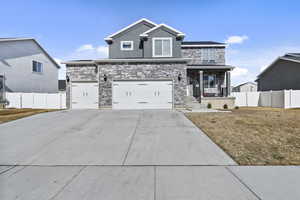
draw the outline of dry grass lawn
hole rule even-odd
[[[14,120],[21,118],[22,118],[33,115],[40,113],[55,111],[57,111],[54,109],[0,109],[0,124],[6,122]]]
[[[190,113],[185,115],[202,130],[217,144],[233,158],[237,162],[242,165],[300,165],[300,109],[292,109],[288,110],[272,108],[241,108],[228,113]]]

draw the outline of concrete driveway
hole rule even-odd
[[[0,164],[5,165],[119,165],[229,165],[233,165],[236,163],[216,145],[203,133],[179,112],[173,111],[108,111],[90,110],[71,110],[37,115],[1,125],[0,144],[0,149],[1,155],[0,160]]]
[[[0,125],[0,199],[56,200],[63,199],[79,200],[83,199],[94,200],[98,199],[113,200],[175,200],[183,199],[194,200],[205,199],[240,200],[263,199],[300,199],[300,193],[297,188],[300,183],[300,167],[240,167],[205,135],[179,112],[175,111],[110,111],[88,110],[71,110],[41,114]]]

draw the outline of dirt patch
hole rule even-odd
[[[300,165],[300,109],[294,109],[288,110],[273,108],[241,108],[228,113],[189,113],[185,115],[200,128],[217,144],[233,158],[237,162],[242,165]]]
[[[37,114],[42,113],[54,111],[58,111],[54,109],[3,109],[1,110],[0,108],[0,124],[6,122],[22,118]]]

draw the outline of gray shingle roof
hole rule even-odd
[[[183,44],[181,45],[225,45],[225,43],[216,42],[212,41],[185,41],[181,43]]]

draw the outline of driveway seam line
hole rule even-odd
[[[228,170],[226,171],[230,171],[228,172],[233,176],[243,185],[254,195],[260,200],[261,200],[263,199],[259,197],[246,183],[240,178],[232,171],[227,167],[224,168]]]
[[[156,188],[157,184],[157,168],[158,167],[154,166],[154,200],[156,200],[156,196],[157,192],[156,190],[157,186]]]
[[[68,132],[67,130],[63,130],[63,134],[61,135],[59,135],[54,138],[48,142],[43,145],[44,146],[40,147],[38,153],[34,153],[34,155],[30,157],[33,159],[29,161],[29,165],[33,164],[35,162],[41,157],[42,157],[42,155],[47,147],[51,146],[52,144],[61,139],[67,136],[68,135],[73,134],[73,130],[71,133],[70,131]],[[93,119],[98,116],[97,115],[93,115],[92,117],[87,118],[87,120],[83,122],[80,123],[83,124],[88,121],[90,120],[88,119]],[[77,124],[73,127],[71,128],[77,127],[81,127]],[[74,132],[79,132],[82,130],[77,130]]]
[[[131,137],[130,143],[127,151],[125,155],[124,159],[122,163],[122,166],[124,166],[128,156],[130,150],[133,143],[133,141],[137,131],[137,128],[141,120],[141,115],[143,114],[139,114],[139,117],[135,127],[134,132]],[[140,112],[143,113],[143,111]]]
[[[8,166],[8,168],[0,172],[0,175],[3,174],[8,171],[16,167],[16,165],[11,165],[13,166]]]
[[[82,167],[77,173],[75,173],[71,178],[71,179],[66,182],[67,183],[63,185],[53,196],[48,199],[48,200],[52,200],[58,196],[67,186],[73,182],[75,178],[79,176],[80,174],[87,166]]]

